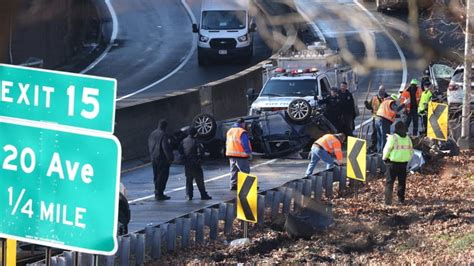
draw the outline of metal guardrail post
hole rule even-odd
[[[221,220],[225,220],[226,211],[227,205],[224,203],[222,201],[219,205],[219,212],[218,219]]]
[[[120,238],[122,243],[120,253],[120,262],[119,264],[123,266],[129,265],[130,257],[130,237],[128,236],[124,236]],[[83,265],[81,261],[80,265]]]
[[[292,196],[293,194],[293,189],[288,187],[283,187],[281,190],[284,196],[283,201],[283,214],[286,214],[290,212]]]
[[[62,256],[59,256],[57,259],[57,265],[60,266],[67,266],[66,262],[66,258]]]
[[[304,179],[303,182],[304,182],[303,193],[304,196],[311,197],[312,190],[313,186],[313,181],[310,179]]]
[[[227,205],[226,209],[225,226],[224,231],[225,235],[231,235],[232,233],[233,226],[233,222],[236,216],[236,208],[235,204],[231,203],[227,203],[226,205]]]
[[[182,248],[185,249],[189,247],[190,241],[191,222],[191,218],[183,218],[182,236],[181,245]]]
[[[204,208],[204,225],[208,226],[210,225],[211,213],[212,212],[210,208],[206,208],[205,210]]]
[[[259,225],[263,225],[265,220],[264,213],[265,215],[265,196],[263,195],[258,195],[257,204],[257,215],[258,223]]]
[[[196,242],[201,243],[204,241],[204,214],[202,213],[197,213],[197,217],[196,232]]]
[[[319,175],[315,175],[317,176],[312,176],[314,187],[314,197],[317,202],[320,202],[323,192],[323,177]]]
[[[161,227],[156,227],[158,228],[154,228],[153,236],[152,253],[152,258],[154,259],[158,259],[161,257],[162,239],[162,231]]]
[[[138,234],[136,244],[137,242],[137,245],[135,249],[135,255],[136,265],[144,265],[145,261],[145,234]]]
[[[135,254],[135,250],[137,245],[137,235],[136,233],[132,233],[131,235],[130,233],[130,254],[133,255]]]
[[[333,173],[329,171],[325,171],[324,174],[326,182],[325,183],[325,190],[326,196],[328,199],[332,199],[333,197]]]
[[[176,224],[172,223],[169,223],[168,225],[166,237],[167,245],[167,251],[170,252],[174,252],[176,249]]]
[[[210,239],[214,240],[217,239],[218,229],[218,218],[219,210],[214,208],[211,208],[211,214],[209,226],[210,231],[209,235]]]
[[[280,200],[282,196],[282,192],[280,191],[276,191],[274,195],[273,200],[271,212],[271,215],[272,219],[276,218],[279,213],[280,203],[281,200]]]
[[[183,226],[183,218],[181,217],[179,217],[175,219],[176,229],[176,236],[178,237],[182,236]]]
[[[269,190],[271,191],[266,191],[265,196],[265,206],[269,208],[271,208],[272,207],[274,194],[276,192]]]
[[[145,228],[145,250],[146,254],[150,254],[152,249],[153,238],[154,234],[154,227],[150,225],[147,225]]]

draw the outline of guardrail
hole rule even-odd
[[[96,256],[88,254],[72,252],[65,252],[60,255],[51,258],[51,266],[90,265],[94,262],[100,265],[141,265],[159,259],[166,253],[171,253],[181,249],[187,249],[194,245],[216,240],[220,237],[236,236],[233,227],[236,218],[236,204],[234,200],[213,205],[171,220],[156,226],[149,226],[138,232],[118,237],[119,247],[117,253],[113,256]],[[332,200],[337,189],[333,186],[336,182],[339,196],[343,196],[348,187],[348,182],[345,166],[341,166],[320,172],[308,178],[299,179],[288,182],[277,188],[259,193],[258,198],[258,222],[255,226],[263,226],[264,222],[274,221],[278,217],[298,210],[306,205],[310,200],[325,204],[325,213],[332,213]],[[367,155],[367,163],[368,181],[374,178],[379,171],[385,171],[385,166],[380,155]],[[44,265],[43,261],[31,265]],[[78,260],[74,265],[74,257]]]

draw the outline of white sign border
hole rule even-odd
[[[84,78],[93,79],[97,79],[114,82],[113,89],[112,118],[112,122],[110,130],[104,130],[89,128],[83,128],[92,131],[103,132],[113,134],[115,129],[116,104],[117,100],[117,80],[113,78],[102,77],[98,76],[81,74],[62,71],[51,70],[45,69],[40,69],[29,67],[14,65],[0,63],[0,67],[14,68],[21,69],[29,71],[41,72],[45,72],[54,74],[59,75],[66,75]],[[77,126],[66,125],[50,121],[38,121],[38,122],[54,124],[59,124],[63,126],[67,127],[82,128]],[[32,121],[37,121],[35,120],[31,120],[23,118],[17,118]]]
[[[19,241],[41,245],[61,249],[93,254],[104,255],[110,256],[115,254],[118,248],[117,233],[118,222],[119,192],[120,187],[121,165],[122,148],[118,139],[113,135],[96,132],[97,131],[92,132],[88,130],[77,130],[77,128],[67,128],[53,124],[48,124],[40,122],[20,119],[6,117],[0,116],[0,123],[4,123],[36,128],[52,130],[75,134],[95,137],[109,139],[115,142],[117,146],[117,166],[116,173],[115,196],[114,216],[115,216],[112,235],[113,236],[114,246],[111,251],[107,251],[95,250],[83,248],[61,244],[54,241],[42,240],[17,236],[6,234],[0,232],[0,237],[5,238],[14,239]]]

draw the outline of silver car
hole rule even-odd
[[[462,105],[463,102],[464,92],[463,86],[464,82],[464,64],[456,68],[452,76],[448,87],[447,94],[447,99],[450,109],[454,107]],[[473,63],[471,73],[471,106],[474,106],[474,65]]]

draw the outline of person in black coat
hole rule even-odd
[[[356,112],[355,108],[354,99],[352,93],[348,90],[348,86],[346,82],[341,82],[339,94],[341,100],[341,104],[342,120],[341,118],[342,126],[342,132],[347,136],[353,136],[353,131],[355,127],[354,120],[356,116]]]
[[[151,133],[148,139],[148,146],[151,159],[154,178],[155,191],[155,199],[159,201],[162,200],[167,200],[171,198],[164,194],[169,175],[169,169],[174,159],[173,151],[170,144],[170,139],[169,135],[166,131],[168,125],[167,121],[163,119],[159,121],[158,128]]]
[[[191,127],[188,131],[188,136],[184,139],[182,141],[179,148],[179,151],[182,155],[185,167],[186,185],[186,200],[192,200],[193,196],[193,180],[195,180],[197,186],[200,192],[202,200],[208,200],[213,199],[207,193],[205,188],[204,181],[203,170],[201,166],[201,160],[204,154],[202,146],[196,139],[197,135],[197,131],[195,127]]]
[[[332,87],[330,91],[330,95],[324,98],[318,98],[318,104],[325,104],[324,115],[334,126],[337,130],[337,132],[342,132],[342,126],[341,119],[342,115],[341,108],[341,100],[338,94],[338,88],[336,87]]]

